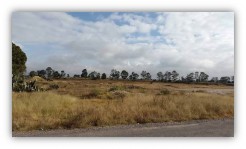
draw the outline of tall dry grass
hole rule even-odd
[[[233,97],[213,94],[200,93],[182,94],[155,95],[141,94],[142,93],[128,95],[124,98],[120,100],[118,99],[81,99],[67,95],[60,95],[49,92],[45,92],[41,93],[13,93],[12,123],[13,131],[22,131],[38,129],[74,128],[83,128],[93,126],[99,126],[123,124],[143,123],[154,122],[181,121],[197,119],[203,119],[226,118],[233,117],[234,113],[234,104]]]

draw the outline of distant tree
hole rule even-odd
[[[77,78],[79,78],[81,76],[77,74],[73,74],[75,75],[72,77]]]
[[[146,75],[146,80],[151,80],[151,75],[148,71]]]
[[[29,74],[30,77],[33,77],[38,75],[39,74],[35,71],[31,71]]]
[[[178,78],[179,74],[180,73],[177,73],[174,69],[171,74],[172,80],[172,81],[176,82]]]
[[[133,78],[133,80],[137,80],[139,76],[138,74],[133,72],[132,74]]]
[[[195,81],[197,82],[201,81],[199,79],[199,72],[195,72]]]
[[[97,73],[97,79],[100,79],[100,73]]]
[[[44,78],[46,74],[46,71],[44,70],[39,70],[37,71],[38,75],[39,76]]]
[[[47,78],[53,78],[53,75],[54,71],[51,67],[47,67],[46,70]]]
[[[100,73],[98,73],[95,71],[94,71],[92,72],[87,76],[91,79],[94,80],[98,79],[98,75],[100,79]]]
[[[133,72],[132,73],[129,77],[130,80],[137,80],[139,76],[137,73]]]
[[[52,78],[60,78],[61,76],[61,75],[58,71],[54,71],[52,76],[54,77]],[[48,78],[50,78],[49,76]]]
[[[119,79],[120,75],[120,72],[115,69],[112,69],[111,71],[110,78],[115,79]]]
[[[130,79],[128,80],[130,80],[134,79],[133,78],[132,74],[131,76],[130,74],[128,78]]]
[[[128,72],[126,70],[122,70],[121,75],[122,79],[127,79],[128,76]]]
[[[205,82],[209,80],[208,79],[209,75],[205,74],[207,73],[201,72],[199,78],[199,79],[201,82]]]
[[[26,54],[23,52],[21,48],[13,43],[12,44],[12,72],[13,80],[17,81],[25,79],[24,78],[24,73],[26,70],[26,66],[25,64],[27,60]]]
[[[220,78],[220,82],[223,83],[229,83],[230,79],[230,77],[226,76],[224,76]]]
[[[218,77],[214,77],[209,81],[212,82],[218,82]]]
[[[186,76],[186,81],[191,82],[195,81],[194,80],[194,73],[193,72],[189,74]]]
[[[106,74],[104,72],[101,77],[101,79],[106,79]]]
[[[86,78],[87,78],[88,72],[87,74],[87,69],[83,69],[82,72],[81,77]]]
[[[144,81],[146,78],[147,72],[143,70],[141,73],[141,76]]]
[[[163,77],[165,81],[171,81],[172,79],[172,73],[168,71],[167,70],[163,76],[165,77]]]
[[[70,78],[70,76],[71,75],[67,74],[67,78]]]
[[[162,81],[164,76],[162,72],[158,72],[157,75],[157,79],[160,81]]]
[[[181,80],[183,82],[187,82],[186,77],[185,79],[182,75]]]
[[[150,80],[151,78],[151,77],[150,73],[146,71],[142,71],[141,75],[143,80]]]
[[[65,78],[66,76],[66,74],[64,70],[62,70],[60,76],[61,78]]]

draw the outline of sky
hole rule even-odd
[[[45,69],[49,66],[58,71],[64,70],[71,75],[76,74],[81,74],[82,70],[86,68],[90,72],[94,70],[103,73],[109,74],[111,69],[126,70],[131,73],[133,71],[139,73],[143,70],[149,71],[154,79],[159,71],[163,72],[176,70],[181,76],[185,76],[189,73],[197,71],[206,73],[211,77],[234,76],[234,12],[14,12],[12,15],[12,28],[11,32],[12,42],[20,46],[27,56],[27,73],[33,70],[38,70]]]

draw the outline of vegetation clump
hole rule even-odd
[[[54,89],[58,89],[60,87],[56,84],[53,84],[49,85],[49,87],[50,90]]]
[[[169,95],[171,92],[167,89],[161,89],[163,90],[160,90],[160,92],[156,94],[159,95]]]

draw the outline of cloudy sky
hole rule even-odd
[[[21,47],[28,57],[27,64],[27,71],[44,69],[49,66],[58,71],[64,70],[71,75],[76,74],[81,74],[82,69],[86,68],[89,72],[94,70],[96,71],[109,73],[112,68],[119,70],[133,71],[139,73],[143,70],[149,71],[154,78],[157,72],[162,71],[162,72],[176,70],[182,77],[191,72],[199,71],[203,71],[209,74],[210,78],[214,76],[230,76],[234,75],[234,12],[153,12],[141,13],[137,12],[131,13],[115,12],[111,13],[105,12],[80,12],[70,12],[66,13],[60,12],[16,12],[12,14],[12,41]]]

